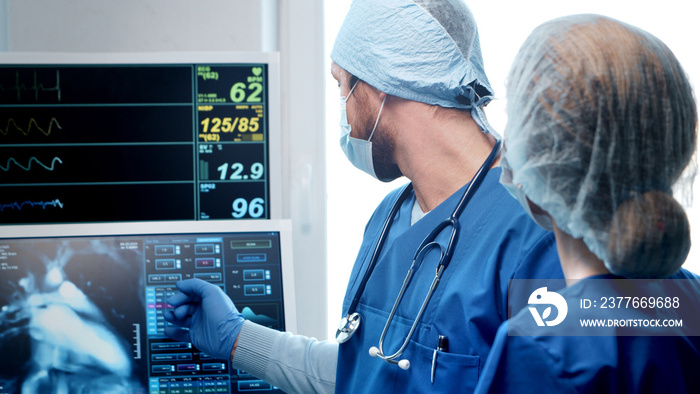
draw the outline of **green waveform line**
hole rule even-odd
[[[45,130],[39,126],[37,121],[33,118],[30,118],[28,126],[26,131],[17,125],[16,121],[12,118],[8,118],[7,124],[5,130],[0,129],[0,134],[6,136],[9,134],[11,125],[12,126],[19,131],[26,137],[32,129],[32,125],[33,126],[46,136],[49,136],[51,134],[54,124],[58,129],[62,129],[62,128],[56,119],[52,117],[47,130]]]
[[[0,91],[17,91],[17,101],[21,101],[22,91],[33,91],[34,95],[35,101],[39,101],[39,92],[42,91],[46,92],[55,91],[57,94],[58,101],[61,101],[60,74],[59,70],[56,70],[56,85],[51,87],[46,87],[43,83],[39,83],[36,70],[33,73],[33,85],[28,87],[25,83],[20,83],[20,75],[19,71],[16,72],[15,85],[6,89],[3,85],[0,85]]]
[[[19,167],[25,171],[31,170],[32,162],[36,162],[36,163],[44,168],[49,171],[54,171],[56,161],[62,164],[61,158],[55,157],[52,159],[50,167],[46,165],[40,161],[35,157],[31,157],[28,162],[26,167],[20,164],[16,159],[12,158],[8,159],[5,166],[0,165],[0,170],[8,172],[12,163]]]

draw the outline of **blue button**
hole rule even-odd
[[[245,381],[238,381],[238,387],[239,391],[250,391],[267,390],[271,390],[272,388],[270,384],[265,382],[261,380],[247,380]]]

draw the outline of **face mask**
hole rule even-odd
[[[502,174],[501,172],[500,182],[506,189],[520,204],[532,219],[541,227],[549,231],[553,231],[552,219],[547,215],[540,213],[534,213],[531,208],[530,203],[520,185],[513,184],[512,179],[512,170],[509,166],[505,158],[501,158]]]
[[[374,127],[368,140],[359,139],[350,136],[351,130],[351,126],[348,122],[347,117],[347,99],[358,84],[356,83],[346,97],[340,97],[340,108],[341,112],[340,119],[340,125],[341,131],[340,142],[341,148],[350,162],[357,168],[377,179],[373,164],[372,153],[372,146],[371,139],[377,126],[386,97],[384,98],[376,121]]]

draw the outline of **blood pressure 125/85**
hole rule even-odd
[[[259,118],[255,117],[222,117],[224,118],[215,117],[211,118],[207,117],[200,121],[200,125],[202,126],[202,133],[212,132],[210,133],[229,132],[233,132],[237,131],[242,133],[249,132],[256,132],[260,129]]]
[[[198,138],[200,142],[228,142],[251,141],[265,141],[264,108],[260,105],[212,105],[200,106],[198,107],[199,119],[199,127]]]

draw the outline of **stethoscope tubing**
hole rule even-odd
[[[497,140],[495,145],[487,158],[474,176],[451,215],[436,226],[422,241],[416,252],[399,294],[390,313],[380,338],[377,356],[388,362],[395,364],[400,363],[394,360],[403,353],[425,310],[429,301],[452,257],[460,229],[459,217],[466,206],[478,189],[495,159],[500,152],[501,141]],[[422,304],[419,312],[403,344],[397,352],[389,356],[385,356],[382,349],[384,340],[391,322],[415,271],[422,262],[424,253],[437,246],[441,251],[440,261],[436,269],[436,275]],[[377,264],[390,227],[396,214],[413,189],[412,183],[408,183],[395,201],[385,221],[365,272],[348,309],[347,316],[342,320],[336,336],[340,343],[347,341],[352,336],[359,325],[360,316],[355,312],[367,283]],[[453,229],[446,249],[435,241],[438,235],[450,225]],[[351,323],[354,327],[343,326]],[[339,334],[343,337],[341,341]]]
[[[396,360],[403,352],[408,345],[408,341],[404,341],[401,347],[393,355],[385,355],[383,349],[383,343],[398,306],[413,276],[415,260],[411,267],[393,307],[391,312],[382,332],[378,346],[379,352],[377,356],[391,363],[398,364]],[[445,267],[444,265],[439,265],[430,287],[428,293],[423,302],[417,316],[422,316],[429,302],[431,297],[439,282]],[[410,330],[406,338],[411,338],[419,323],[419,319],[417,317],[414,321]],[[444,256],[444,249],[441,254],[441,257]],[[420,261],[422,264],[422,255]],[[436,243],[434,244],[440,246],[440,245]]]
[[[462,212],[478,189],[485,177],[485,172],[488,172],[495,159],[500,152],[501,141],[497,140],[495,145],[487,158],[474,176],[472,182],[468,185],[467,189],[461,198],[450,217],[444,220],[425,237],[418,249],[416,256],[422,248],[430,242],[434,242],[441,231],[450,225],[454,228],[448,243],[444,258],[439,263],[446,268],[451,261],[455,249],[455,245],[460,229],[459,218]]]
[[[391,210],[384,223],[379,238],[379,240],[375,246],[370,262],[361,281],[350,305],[348,309],[348,315],[352,314],[356,309],[363,292],[370,277],[378,261],[379,254],[380,254],[386,239],[386,235],[391,224],[402,203],[408,196],[413,189],[412,183],[408,183],[404,188],[394,203]]]
[[[396,359],[400,357],[412,337],[439,282],[444,271],[448,266],[451,260],[460,228],[458,218],[482,182],[487,172],[500,151],[500,141],[497,141],[490,154],[476,173],[456,207],[451,216],[444,220],[426,236],[417,250],[410,268],[386,322],[379,340],[377,356],[384,360],[393,364],[399,364]],[[430,287],[410,330],[400,348],[394,353],[390,355],[384,355],[383,346],[386,335],[400,303],[416,269],[422,264],[423,256],[434,247],[438,247],[441,252],[440,260]],[[446,250],[436,240],[438,235],[450,225],[453,229]]]

